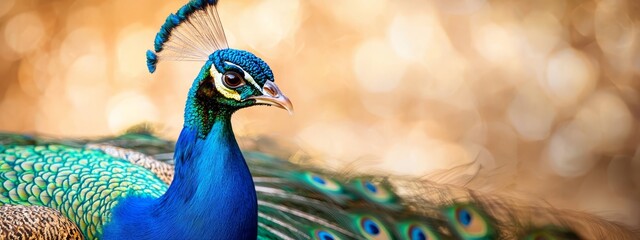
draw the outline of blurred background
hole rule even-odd
[[[478,0],[347,0],[330,2],[318,0],[223,0],[218,9],[231,47],[249,50],[268,62],[276,75],[276,82],[294,103],[296,113],[291,117],[284,111],[264,107],[241,111],[234,118],[236,133],[241,136],[271,135],[293,143],[314,156],[322,156],[320,162],[327,167],[440,179],[433,173],[463,165],[477,173],[475,188],[509,190],[546,200],[554,206],[589,212],[636,227],[640,226],[640,3],[633,0],[582,1],[578,0],[502,1]],[[43,134],[62,137],[99,136],[117,134],[139,122],[151,122],[163,137],[175,139],[181,129],[184,103],[187,92],[202,63],[194,62],[161,62],[155,75],[148,74],[145,62],[145,51],[152,48],[155,34],[168,14],[177,10],[186,0],[165,1],[91,0],[0,0],[0,130]]]

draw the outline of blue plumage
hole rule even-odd
[[[180,8],[175,14],[171,14],[168,16],[156,35],[154,41],[154,52],[150,50],[147,53],[147,63],[148,69],[151,73],[155,72],[158,61],[158,55],[165,50],[167,43],[170,42],[175,33],[176,28],[186,21],[198,32],[201,30],[204,31],[210,31],[224,34],[223,32],[216,29],[203,29],[196,25],[198,20],[191,18],[198,11],[209,13],[207,8],[213,8],[217,4],[217,0],[192,0]],[[215,49],[193,49],[202,47],[204,46],[188,46],[193,50],[204,50],[207,55],[213,52],[213,50],[221,49],[220,46],[216,46]],[[221,27],[216,15],[215,19],[209,19],[216,22],[204,24],[214,28]],[[226,46],[226,40],[222,39],[210,39],[214,42],[197,43],[207,45],[211,44],[216,45],[217,41],[224,41],[223,46]],[[180,41],[184,41],[182,45],[186,44],[193,45],[199,41],[195,41],[184,39],[180,39]],[[175,52],[179,52],[186,49],[171,49]],[[182,35],[181,38],[189,38],[189,37]],[[200,36],[194,36],[198,38],[203,38]],[[218,35],[216,38],[220,38]]]
[[[249,52],[241,50],[231,49],[223,49],[217,51],[210,55],[209,60],[212,61],[215,67],[219,72],[223,72],[234,69],[235,67],[226,63],[227,62],[231,62],[241,67],[243,70],[248,72],[258,84],[263,85],[267,81],[274,81],[274,76],[272,71],[268,65],[261,59]]]
[[[161,27],[159,31],[156,36],[155,41],[154,47],[156,52],[160,52],[163,48],[163,44],[167,41],[173,29],[189,18],[189,16],[198,10],[202,10],[204,8],[208,5],[216,5],[218,0],[191,0],[190,2],[182,7],[174,14],[170,14],[167,18],[165,22]]]
[[[147,66],[150,73],[151,73],[155,72],[156,68],[156,65],[158,61],[157,56],[155,53],[150,50],[147,50],[146,54],[147,62]]]
[[[160,52],[163,48],[163,44],[167,41],[171,33],[171,30],[177,26],[183,21],[185,20],[185,18],[181,18],[174,14],[170,14],[167,18],[165,22],[161,27],[160,29],[156,35],[154,42],[154,48],[156,52]]]
[[[257,211],[256,196],[252,179],[244,159],[233,135],[229,116],[222,117],[214,123],[208,136],[204,139],[199,138],[196,129],[184,128],[176,145],[175,158],[176,162],[175,177],[167,192],[163,197],[156,199],[128,198],[116,207],[111,223],[105,226],[103,238],[108,239],[253,239],[257,234]]]

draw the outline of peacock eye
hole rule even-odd
[[[236,88],[241,86],[244,85],[244,80],[243,76],[239,73],[232,71],[228,71],[223,74],[222,79],[225,86],[229,88]]]

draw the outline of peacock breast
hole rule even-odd
[[[44,145],[40,146],[10,146],[0,150],[0,205],[36,205],[50,207],[58,210],[78,226],[87,239],[93,239],[102,234],[102,226],[111,219],[111,211],[119,202],[128,197],[144,197],[159,198],[167,189],[167,185],[154,174],[143,167],[133,164],[128,161],[108,155],[99,150],[71,147],[60,145]]]

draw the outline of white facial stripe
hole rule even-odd
[[[257,83],[249,73],[247,72],[241,67],[233,63],[226,61],[224,62],[230,65],[235,66],[242,70],[244,72],[245,80],[246,80],[257,89],[264,95],[265,94],[263,90]]]
[[[222,74],[217,72],[218,71],[212,71],[214,79],[214,83],[217,91],[227,98],[234,99],[238,101],[240,101],[241,95],[234,90],[227,88],[222,82]]]

